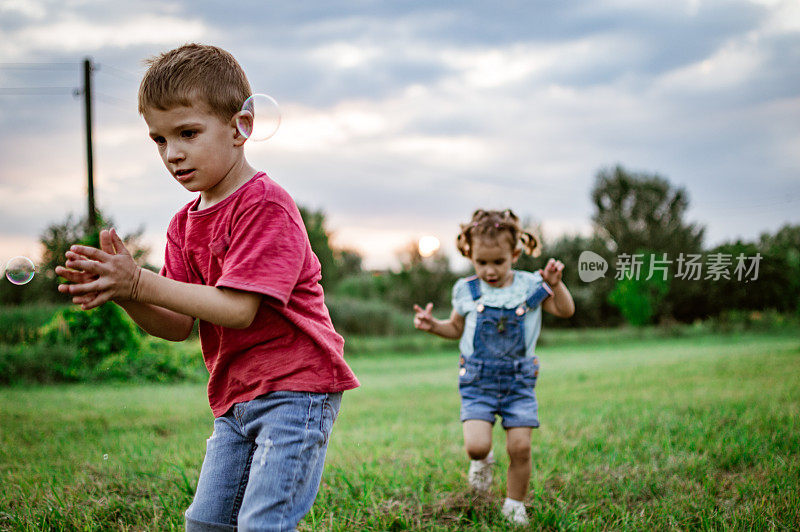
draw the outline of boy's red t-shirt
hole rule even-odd
[[[210,375],[208,386],[209,401],[215,418],[223,415],[236,403],[247,401],[268,392],[282,390],[324,393],[339,392],[357,387],[359,383],[343,358],[343,339],[333,328],[320,284],[321,270],[319,261],[313,252],[299,210],[287,192],[261,172],[228,197],[207,209],[196,210],[199,198],[188,204],[175,215],[168,228],[165,261],[161,274],[177,281],[251,291],[264,296],[253,322],[247,329],[226,328],[201,320],[199,326],[203,356]]]

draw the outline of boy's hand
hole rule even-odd
[[[72,272],[64,268],[58,267],[55,272],[78,284],[63,284],[58,287],[60,292],[74,295],[73,302],[81,305],[82,309],[87,310],[101,305],[110,300],[127,300],[134,299],[141,270],[136,264],[114,229],[110,231],[104,230],[100,232],[100,238],[102,250],[87,246],[74,246],[66,253],[67,259],[65,267],[78,272]]]
[[[85,284],[97,280],[98,277],[78,270],[69,269],[58,265],[55,269],[56,274],[64,278],[69,282],[73,284]],[[100,234],[100,239],[101,249],[107,253],[112,254],[116,254],[111,239],[110,231],[103,230]],[[97,294],[93,292],[85,295],[72,297],[73,304],[82,304],[93,300]],[[80,258],[87,258],[82,256]]]
[[[433,304],[429,302],[425,308],[425,310],[415,303],[414,308],[416,313],[414,319],[414,324],[415,328],[425,331],[430,331],[434,328],[435,321],[432,315]]]
[[[561,282],[564,265],[561,261],[551,258],[543,269],[539,270],[540,273],[543,279],[551,288],[555,288]]]

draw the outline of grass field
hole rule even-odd
[[[561,345],[551,342],[539,349],[542,369],[537,387],[542,427],[533,434],[534,471],[527,501],[532,529],[796,529],[800,520],[800,339],[796,334],[751,334],[727,336],[709,335],[687,338],[633,338]],[[0,389],[0,528],[12,530],[166,530],[183,528],[182,512],[189,503],[212,425],[203,385],[76,385]],[[467,460],[462,449],[456,382],[457,352],[436,350],[429,353],[360,355],[349,360],[362,382],[361,389],[346,393],[342,411],[334,429],[323,483],[313,511],[303,522],[300,530],[505,530],[498,513],[504,492],[506,460],[503,430],[495,428],[495,453],[499,460],[492,497],[474,497],[466,487]]]

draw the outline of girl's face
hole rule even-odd
[[[482,238],[477,238],[472,242],[471,259],[477,276],[491,286],[499,288],[510,285],[513,280],[512,266],[520,256],[521,250],[513,250],[509,238],[502,236],[496,239]]]

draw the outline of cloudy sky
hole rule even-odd
[[[371,1],[237,2],[234,8],[208,1],[103,2],[94,0],[0,0],[0,261],[16,255],[39,256],[38,237],[48,225],[85,212],[86,173],[82,100],[72,92],[81,85],[80,61],[89,55],[99,67],[94,76],[95,185],[98,204],[124,234],[144,225],[154,265],[163,262],[164,231],[173,213],[193,198],[167,175],[136,109],[136,93],[145,58],[189,41],[214,44],[230,50],[245,68],[254,91],[269,93],[281,104],[283,123],[273,139],[248,146],[248,159],[286,188],[302,206],[325,210],[336,244],[358,249],[373,268],[392,264],[397,248],[425,234],[438,235],[450,255],[457,226],[476,208],[510,208],[542,225],[546,238],[591,231],[589,192],[598,169],[620,164],[633,171],[658,173],[688,190],[691,202],[688,219],[706,226],[706,245],[738,238],[753,239],[786,223],[800,224],[800,3],[795,0],[638,2],[633,0],[541,2]]]

